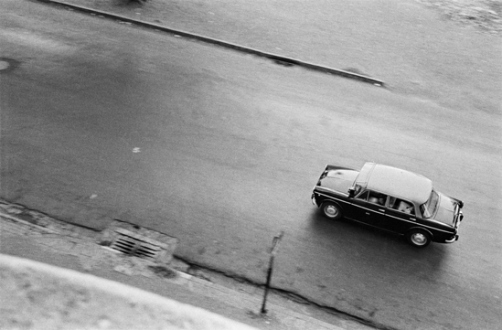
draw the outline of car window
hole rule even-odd
[[[415,213],[414,207],[412,203],[398,198],[392,197],[389,198],[389,203],[388,207],[397,211],[405,213],[414,215]]]
[[[369,191],[369,193],[368,202],[380,205],[385,205],[387,197],[387,195],[380,193],[372,191]]]
[[[368,200],[369,193],[370,192],[366,191],[355,198],[366,201]]]
[[[354,193],[355,195],[359,194],[362,190],[362,186],[357,184],[356,184],[354,188]]]
[[[424,217],[426,218],[430,218],[434,214],[439,203],[439,196],[433,189],[427,202],[419,206]]]

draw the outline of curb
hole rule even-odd
[[[291,66],[295,65],[301,67],[311,70],[328,74],[336,75],[372,84],[379,87],[385,87],[385,83],[382,80],[344,70],[327,67],[320,65],[303,61],[296,59],[262,51],[257,49],[242,46],[217,39],[211,38],[196,34],[152,23],[142,21],[111,13],[93,9],[87,7],[70,4],[55,0],[34,0],[53,5],[57,5],[72,9],[76,11],[98,15],[111,19],[114,19],[149,28],[158,30],[203,42],[213,44],[222,47],[235,50],[243,53],[250,54],[269,59],[285,66]]]
[[[163,307],[149,302],[159,301],[164,306],[174,307],[164,311],[161,315],[178,313],[178,306],[191,313],[175,314],[190,324],[205,321],[209,328],[201,327],[193,328],[203,330],[227,329],[226,325],[212,327],[213,315],[221,317],[224,323],[228,320],[237,324],[228,328],[237,329],[248,322],[251,330],[258,328],[336,330],[347,329],[343,320],[336,325],[316,318],[307,311],[298,311],[298,305],[292,306],[272,300],[267,304],[271,313],[264,315],[257,312],[262,300],[262,294],[251,293],[247,290],[224,286],[217,279],[214,283],[211,276],[206,278],[203,273],[193,274],[182,269],[185,265],[164,264],[146,259],[125,257],[119,251],[100,245],[96,233],[79,227],[67,228],[72,226],[51,218],[23,219],[38,212],[29,210],[18,204],[12,204],[0,199],[0,232],[6,246],[12,247],[0,252],[0,296],[15,297],[8,300],[13,311],[8,318],[0,318],[0,328],[11,328],[12,322],[23,322],[27,320],[39,323],[44,328],[58,328],[53,322],[60,322],[61,328],[100,328],[84,322],[96,322],[96,310],[100,311],[110,329],[147,329],[156,328],[157,316],[148,327],[140,326],[128,318],[129,314],[137,314],[141,318],[144,314],[126,310],[124,318],[124,294],[130,303],[144,311]],[[84,306],[80,304],[53,303],[73,296],[66,291],[76,291],[96,298]],[[74,315],[74,319],[60,318],[50,320],[39,315],[42,310],[52,310],[63,315]],[[194,304],[193,299],[210,299],[220,307],[212,309],[206,304]],[[350,329],[373,329],[356,320]],[[64,260],[68,257],[75,258],[74,262],[48,262],[47,256],[56,260]],[[102,296],[107,296],[105,305],[113,309],[100,310]],[[143,304],[142,292],[156,296],[147,300],[148,304]],[[47,297],[42,300],[22,300],[32,295]],[[46,268],[26,267],[31,261]],[[0,316],[8,307],[0,302]],[[83,313],[92,316],[90,320],[80,318]],[[79,327],[73,327],[72,320],[80,320]],[[139,295],[129,295],[130,288],[135,289]],[[10,263],[5,264],[5,258],[18,258]],[[75,276],[62,275],[80,274],[80,280],[74,282]],[[107,283],[121,284],[115,290]],[[179,330],[175,325],[166,329]],[[27,237],[19,242],[20,236]],[[54,270],[48,273],[43,269]],[[191,316],[197,319],[192,323]],[[160,301],[165,298],[167,303]],[[231,315],[239,316],[232,319]]]

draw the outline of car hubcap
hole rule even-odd
[[[420,233],[414,233],[411,237],[412,242],[417,245],[422,245],[426,244],[427,240],[427,238],[424,234]]]
[[[326,213],[329,217],[336,217],[338,213],[338,212],[337,208],[332,205],[328,205],[325,209]]]

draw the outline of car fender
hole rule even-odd
[[[320,205],[319,208],[322,208],[322,205],[327,202],[329,202],[337,205],[342,211],[342,212],[344,211],[344,207],[336,200],[327,198],[325,198]]]
[[[408,233],[413,230],[417,229],[422,230],[428,233],[433,239],[434,235],[429,229],[423,227],[417,226],[415,226],[413,227],[409,229],[408,229],[406,233]]]

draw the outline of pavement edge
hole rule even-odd
[[[148,28],[157,30],[187,38],[215,45],[248,54],[250,54],[268,59],[285,66],[296,66],[323,73],[335,75],[360,81],[371,84],[378,87],[386,87],[385,82],[379,79],[348,71],[324,66],[307,62],[297,59],[283,56],[236,44],[213,38],[206,37],[201,35],[180,30],[157,24],[134,19],[119,15],[82,6],[67,3],[55,0],[31,0],[56,6],[60,6],[77,11],[96,15],[129,23]]]

